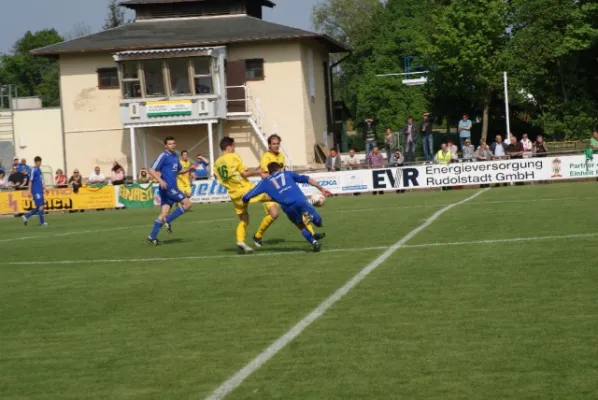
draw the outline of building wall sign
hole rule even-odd
[[[170,101],[162,101],[146,102],[146,111],[147,117],[160,117],[183,116],[188,116],[192,115],[192,100],[174,100]]]

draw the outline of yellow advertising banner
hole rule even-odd
[[[46,206],[45,211],[74,210],[109,209],[115,207],[116,203],[115,192],[113,186],[105,186],[103,187],[83,187],[76,193],[71,189],[49,189],[49,193],[45,195]],[[25,213],[34,208],[33,200],[27,196],[27,191],[10,191],[8,192],[0,192],[0,214],[16,214]]]

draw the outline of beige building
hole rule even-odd
[[[314,145],[326,141],[332,119],[329,53],[349,51],[343,45],[326,36],[264,21],[262,17],[262,7],[273,7],[274,3],[267,0],[130,0],[120,3],[136,12],[135,22],[124,26],[36,50],[35,56],[59,56],[63,136],[65,165],[69,172],[78,167],[84,173],[98,165],[107,171],[114,160],[125,166],[128,176],[136,175],[140,168],[147,167],[162,149],[162,139],[169,134],[177,137],[177,151],[188,149],[193,157],[198,152],[212,160],[219,155],[218,142],[221,137],[230,136],[235,139],[238,151],[249,167],[257,166],[262,153],[267,150],[267,136],[278,133],[290,166],[297,169],[314,163]]]

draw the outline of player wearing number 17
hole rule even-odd
[[[300,230],[305,239],[311,244],[315,252],[320,251],[320,245],[312,233],[308,230],[306,225],[312,222],[318,227],[322,227],[322,218],[308,201],[297,184],[298,183],[307,183],[317,188],[325,197],[332,194],[325,189],[313,179],[305,175],[300,175],[296,173],[287,171],[282,171],[280,164],[276,162],[273,162],[268,165],[268,170],[270,175],[257,184],[252,190],[243,196],[243,202],[248,203],[252,198],[266,194],[274,201],[279,204],[287,216]]]

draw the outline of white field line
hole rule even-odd
[[[253,373],[257,370],[288,344],[292,341],[345,295],[382,264],[408,241],[429,226],[443,214],[454,207],[465,203],[475,198],[488,190],[479,191],[463,200],[448,205],[436,212],[421,225],[410,232],[396,243],[391,246],[383,253],[373,261],[367,265],[357,274],[306,316],[287,332],[274,342],[261,353],[236,373],[217,388],[207,399],[212,400],[218,400],[222,399],[237,388],[240,385]]]
[[[83,234],[87,234],[136,229],[150,229],[152,225],[139,225],[135,226],[96,229],[92,230],[76,231],[54,234],[18,237],[0,239],[0,243],[42,238],[47,239],[54,237],[58,237],[73,236]],[[448,203],[441,203],[437,204],[431,204],[415,205],[371,208],[362,208],[325,211],[326,214],[338,214],[385,210],[394,210],[418,208],[429,208],[445,206]],[[595,199],[592,197],[572,197],[568,198],[554,198],[536,199],[514,200],[493,201],[471,202],[470,205],[488,205],[497,204],[520,203],[525,203],[543,201],[563,201],[572,200]],[[176,223],[176,225],[183,224],[204,224],[216,222],[236,221],[238,219],[232,218],[226,218],[222,219],[217,219],[193,221],[184,220]]]

